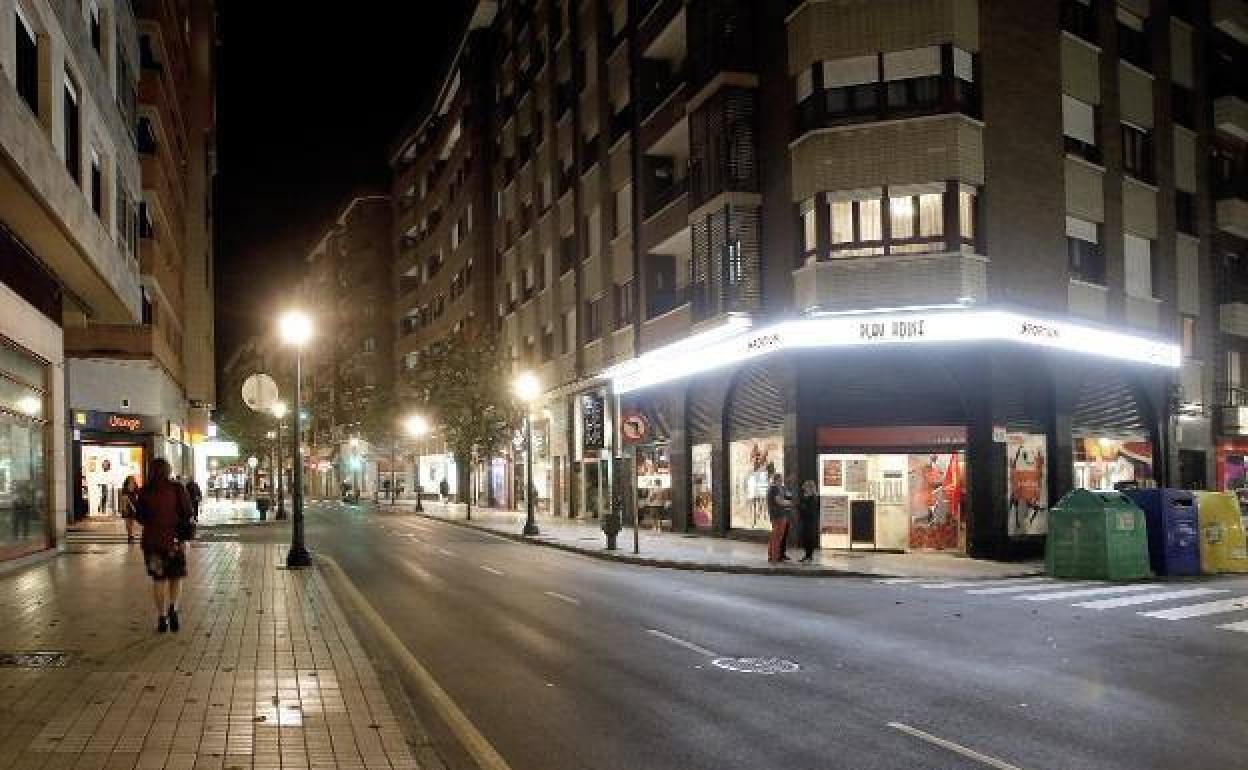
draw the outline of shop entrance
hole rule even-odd
[[[1154,485],[1153,452],[1151,443],[1143,436],[1087,436],[1074,438],[1074,487],[1092,490],[1109,490]]]
[[[640,525],[660,528],[666,525],[670,528],[672,521],[672,479],[669,446],[665,443],[637,446],[636,451],[635,471],[637,492],[637,508]]]
[[[90,443],[84,441],[82,445],[82,496],[88,503],[90,515],[103,516],[119,514],[118,496],[126,478],[130,477],[141,486],[144,480],[145,454],[144,446],[137,444],[122,444]]]

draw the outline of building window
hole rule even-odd
[[[972,189],[962,186],[959,190],[959,223],[960,235],[963,243],[971,246],[975,246],[977,211],[977,196]]]
[[[1195,349],[1196,341],[1196,317],[1184,315],[1180,317],[1180,335],[1182,355],[1184,359],[1191,359],[1196,358],[1196,353]]]
[[[1124,123],[1122,129],[1123,165],[1124,171],[1134,177],[1147,183],[1153,183],[1153,157],[1151,133],[1144,129]]]
[[[96,150],[92,147],[90,155],[90,198],[92,209],[98,217],[103,217],[103,176],[100,158]]]
[[[1105,266],[1103,250],[1100,243],[1100,225],[1095,223],[1067,216],[1066,220],[1069,266],[1072,279],[1092,284],[1105,285]]]
[[[1119,5],[1116,10],[1119,48],[1119,54],[1120,58],[1146,70],[1151,68],[1151,57],[1146,20]]]
[[[1178,232],[1193,235],[1197,234],[1196,198],[1195,194],[1181,190],[1176,190],[1176,228]]]
[[[586,303],[586,338],[590,341],[599,339],[603,334],[602,311],[603,298],[599,297]]]
[[[562,314],[561,319],[562,352],[565,354],[573,352],[576,347],[576,321],[575,310],[568,310]]]
[[[1095,44],[1097,39],[1096,30],[1096,15],[1093,6],[1093,0],[1062,0],[1060,9],[1061,23],[1062,29]]]
[[[375,338],[369,337],[363,340],[362,348],[363,352],[372,353],[376,351],[376,345]]]
[[[817,219],[815,198],[810,198],[800,204],[800,216],[802,225],[803,241],[803,255],[809,256],[815,253],[817,249]]]
[[[555,337],[553,325],[547,325],[543,331],[541,342],[541,353],[543,362],[547,362],[553,359],[555,346]]]
[[[854,257],[890,254],[940,252],[946,250],[945,218],[946,196],[942,184],[919,189],[888,191],[887,206],[883,197],[837,199],[837,194],[829,194],[831,256],[836,257]],[[957,205],[964,233],[963,240],[973,245],[974,194],[968,190],[961,190]],[[884,232],[890,233],[886,242]]]
[[[1124,233],[1124,244],[1125,291],[1128,296],[1143,299],[1153,299],[1154,271],[1151,240],[1139,237],[1129,233]]]
[[[39,112],[38,37],[18,5],[16,9],[15,41],[16,55],[16,85],[19,94],[36,116]]]
[[[1226,358],[1226,379],[1228,387],[1232,389],[1239,389],[1242,384],[1242,365],[1240,352],[1236,350],[1228,350]]]
[[[849,257],[877,255],[885,254],[882,225],[882,202],[880,198],[869,198],[858,200],[834,200],[830,201],[831,227],[831,252],[834,257]]]
[[[80,140],[81,132],[78,90],[67,72],[64,77],[63,90],[64,111],[63,116],[64,123],[63,132],[65,159],[66,168],[75,182],[81,185],[82,181],[81,168],[81,151]]]
[[[617,331],[631,324],[635,311],[635,281],[630,280],[624,283],[615,285],[614,290],[615,323],[614,327]]]
[[[1097,140],[1097,127],[1098,123],[1097,108],[1092,105],[1064,94],[1062,98],[1063,118],[1063,129],[1066,153],[1099,165],[1102,161],[1102,155]]]

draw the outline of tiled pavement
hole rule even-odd
[[[0,578],[0,651],[70,651],[66,667],[28,668],[0,667],[0,770],[85,770],[273,768],[419,768],[374,669],[317,569],[285,571],[283,546],[198,542],[190,552],[190,576],[184,586],[181,633],[156,635],[149,591],[138,549],[124,546],[77,547],[57,558]]]

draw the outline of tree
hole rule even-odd
[[[476,461],[492,457],[510,442],[523,416],[512,396],[506,374],[495,348],[488,340],[460,332],[422,357],[420,366],[408,374],[408,384],[418,401],[438,426],[457,465],[461,494],[467,505],[467,514],[471,518],[472,469]]]
[[[391,495],[397,486],[394,476],[394,457],[397,449],[399,425],[398,402],[392,388],[382,387],[374,391],[360,424],[362,436],[374,450],[389,449],[391,453],[392,464],[391,469]],[[377,475],[376,494],[380,494],[381,486],[381,464],[377,461]]]
[[[273,429],[275,421],[271,415],[258,413],[250,409],[243,401],[238,388],[232,388],[225,393],[222,406],[215,415],[217,426],[223,435],[238,445],[240,461],[244,461],[248,456],[267,457],[271,444],[267,436],[268,431]]]

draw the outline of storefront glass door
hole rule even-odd
[[[143,483],[144,452],[141,445],[107,445],[82,443],[82,472],[85,489],[84,497],[88,501],[90,515],[115,515],[119,513],[118,496],[126,478],[133,478],[138,485]]]

